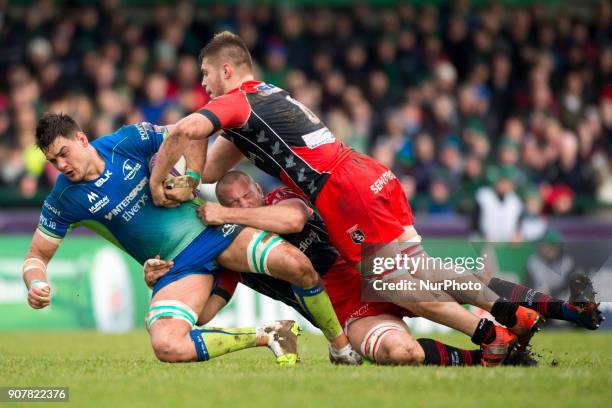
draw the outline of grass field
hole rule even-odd
[[[324,339],[314,335],[302,335],[300,352],[303,362],[297,367],[277,367],[268,349],[246,350],[205,363],[180,364],[176,365],[159,363],[154,359],[145,332],[116,336],[87,332],[33,333],[0,333],[0,386],[70,386],[70,402],[50,405],[134,407],[172,406],[233,407],[312,407],[316,406],[357,407],[482,406],[543,406],[547,407],[576,406],[612,406],[612,333],[560,332],[540,333],[534,340],[534,350],[542,356],[539,368],[504,367],[495,369],[473,368],[395,367],[338,367],[328,364]],[[470,346],[465,337],[444,335],[435,337],[456,345]],[[23,408],[24,403],[12,404]],[[0,403],[2,407],[12,405]]]

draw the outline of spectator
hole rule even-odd
[[[170,108],[172,102],[167,99],[168,85],[168,79],[161,73],[156,72],[149,75],[146,81],[146,90],[145,101],[138,107],[145,121],[152,123],[161,123],[161,119],[166,109]]]
[[[538,241],[543,238],[548,228],[548,220],[542,215],[543,207],[542,199],[539,191],[535,187],[527,190],[524,201],[524,211],[521,217],[519,232],[522,240],[527,241]]]
[[[516,169],[511,167],[491,168],[488,173],[492,183],[493,187],[487,186],[481,187],[476,193],[476,210],[474,214],[475,227],[486,241],[495,242],[517,242],[521,240],[519,228],[519,224],[523,209],[523,203],[515,191]]]
[[[547,293],[556,298],[567,299],[569,296],[569,283],[571,275],[575,272],[575,262],[571,255],[567,254],[563,249],[561,237],[557,232],[551,231],[546,233],[543,239],[538,243],[536,252],[529,257],[527,261],[527,268],[529,280],[528,285],[535,290]]]
[[[201,11],[191,2],[142,6],[113,1],[77,6],[69,2],[10,2],[4,7],[0,44],[0,186],[28,195],[43,193],[53,182],[54,172],[40,166],[31,148],[31,119],[48,110],[61,110],[74,116],[91,135],[101,135],[124,123],[142,120],[166,124],[208,102],[208,97],[202,88],[197,54],[205,39],[221,29],[230,29],[242,35],[264,80],[288,89],[292,95],[320,116],[339,138],[356,149],[373,155],[391,168],[415,192],[408,194],[418,202],[434,200],[436,205],[425,205],[421,210],[438,212],[473,211],[476,191],[483,191],[484,170],[491,164],[515,167],[514,191],[528,184],[541,193],[539,206],[530,191],[525,207],[542,207],[544,214],[584,214],[611,202],[612,108],[612,48],[609,43],[612,11],[609,0],[583,6],[581,18],[572,10],[504,6],[504,2],[477,8],[464,1],[450,8],[415,7],[407,3],[389,7],[358,4],[347,8],[323,6],[217,5]]]

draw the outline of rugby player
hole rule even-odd
[[[278,343],[278,329],[286,332],[282,337],[292,337],[296,330],[293,324],[221,331],[194,327],[211,291],[216,263],[233,270],[263,273],[288,281],[299,300],[308,310],[330,342],[330,350],[338,363],[357,364],[361,359],[352,349],[336,317],[331,304],[309,260],[297,249],[273,234],[235,224],[207,227],[196,216],[194,203],[175,203],[169,209],[152,206],[148,180],[150,176],[149,160],[157,151],[169,129],[145,123],[125,126],[109,136],[102,137],[90,143],[76,122],[67,115],[50,113],[41,117],[36,130],[37,144],[49,161],[62,173],[43,205],[39,223],[23,266],[24,281],[28,289],[28,302],[34,309],[50,305],[50,289],[46,281],[46,268],[69,229],[77,225],[86,226],[111,241],[141,263],[157,254],[174,261],[173,271],[162,278],[155,285],[147,320],[152,346],[157,357],[163,361],[174,362],[204,360],[239,349],[266,344],[275,352],[280,363],[295,364],[296,352],[286,352]],[[197,179],[200,175],[191,170],[192,177]]]
[[[247,174],[237,171],[231,171],[221,178],[216,187],[217,198],[227,209],[211,202],[201,206],[198,212],[203,221],[208,224],[222,224],[226,222],[239,222],[278,233],[306,254],[323,279],[337,314],[354,347],[371,360],[381,364],[433,364],[462,365],[476,363],[480,360],[478,351],[461,350],[427,339],[413,340],[401,318],[415,314],[460,329],[467,325],[451,324],[459,321],[467,323],[468,329],[479,322],[477,318],[455,303],[441,303],[419,302],[412,305],[411,310],[403,309],[391,303],[371,302],[362,302],[359,297],[360,277],[356,270],[339,258],[337,252],[329,243],[325,226],[317,213],[307,206],[304,199],[285,187],[276,190],[264,197],[262,190]],[[293,301],[286,283],[256,275],[241,275],[228,271],[222,271],[214,293],[202,314],[205,318],[204,323],[229,301],[238,281],[275,299],[283,301],[308,318],[308,313]],[[502,291],[512,287],[516,293],[530,291],[537,302],[528,303],[528,307],[546,310],[542,305],[548,303],[551,309],[559,305],[561,309],[572,309],[573,305],[565,301],[541,302],[546,295],[497,278],[488,281],[491,287]],[[160,264],[159,268],[145,268],[146,282],[151,285],[173,265],[168,263]],[[569,318],[561,318],[592,329],[592,323],[571,314]],[[485,353],[491,350],[491,345],[483,345]]]
[[[257,167],[279,179],[295,192],[306,197],[315,205],[327,226],[331,242],[348,262],[357,265],[375,250],[383,249],[410,255],[425,253],[420,244],[421,238],[414,227],[412,213],[400,183],[391,171],[368,156],[356,152],[343,145],[311,111],[279,87],[254,80],[251,57],[243,41],[231,32],[218,33],[202,50],[200,56],[204,87],[213,99],[202,108],[178,122],[160,149],[159,162],[151,177],[150,184],[155,205],[168,205],[162,184],[166,173],[185,150],[190,140],[204,139],[223,128],[224,134],[216,139],[208,155],[203,175],[203,183],[215,182],[245,156]],[[524,348],[539,325],[540,315],[529,309],[508,301],[486,287],[477,292],[456,290],[447,292],[459,302],[473,304],[490,312],[497,321],[510,329],[501,340],[509,350],[518,342]],[[417,278],[437,282],[451,279],[463,282],[481,282],[477,277],[462,270],[418,269],[412,272]],[[394,292],[394,303],[404,307],[416,300],[410,291]],[[384,279],[395,281],[406,279],[406,271],[389,271]]]
[[[463,350],[429,339],[413,339],[402,317],[414,314],[391,303],[361,302],[359,286],[361,281],[359,273],[352,265],[344,261],[330,244],[325,227],[319,215],[309,207],[305,201],[286,187],[278,189],[264,197],[262,190],[246,173],[231,170],[217,184],[216,191],[219,201],[228,208],[221,207],[213,203],[206,203],[198,210],[200,217],[218,224],[219,218],[238,216],[250,225],[267,226],[267,231],[275,231],[306,254],[322,277],[335,310],[353,346],[371,361],[382,364],[480,365],[483,353],[479,350]],[[288,304],[312,322],[309,312],[292,299],[289,284],[266,276],[250,274],[240,274],[224,269],[220,274],[211,297],[200,315],[202,319],[198,324],[206,324],[230,299],[239,281],[255,290]],[[422,306],[424,316],[444,321],[446,316],[460,321],[466,314],[471,324],[476,325],[479,319],[453,301],[429,306],[424,302],[415,306],[420,311]],[[173,263],[158,259],[154,264],[145,263],[145,280],[150,287],[167,272],[172,270]],[[495,350],[495,343],[483,346],[490,353]]]

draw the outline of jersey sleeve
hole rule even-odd
[[[267,205],[274,205],[278,204],[283,201],[290,199],[294,199],[296,198],[301,200],[308,204],[308,200],[306,196],[297,193],[288,187],[281,187],[274,190],[267,195],[265,201]]]
[[[236,91],[216,97],[208,103],[202,108],[198,112],[210,120],[214,127],[213,133],[221,129],[241,128],[247,121],[250,115],[251,110],[250,105],[245,95],[241,91]]]
[[[238,284],[241,280],[240,273],[224,269],[223,269],[218,276],[217,280],[216,285],[212,293],[221,297],[228,303],[233,295]]]
[[[138,123],[124,126],[111,136],[116,144],[112,149],[121,149],[128,155],[136,158],[147,159],[154,155],[159,149],[165,137],[168,133],[167,127],[155,125],[147,122]]]
[[[70,216],[59,204],[53,195],[49,195],[44,201],[37,228],[42,234],[52,239],[63,239],[74,222],[76,220],[71,220]]]

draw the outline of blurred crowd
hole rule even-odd
[[[36,120],[47,109],[72,113],[91,138],[110,133],[122,124],[143,121],[171,124],[204,104],[209,99],[200,86],[201,77],[197,59],[198,51],[215,32],[226,29],[239,33],[252,51],[260,78],[283,88],[322,117],[332,131],[354,149],[370,154],[393,170],[401,180],[416,213],[469,214],[486,236],[484,221],[496,222],[496,214],[517,213],[518,221],[541,220],[542,216],[591,213],[612,203],[612,5],[610,1],[583,1],[579,9],[541,6],[511,7],[497,1],[483,7],[471,7],[468,1],[456,1],[442,7],[400,5],[393,7],[373,7],[362,3],[348,7],[320,7],[196,5],[189,1],[135,8],[114,0],[82,5],[44,0],[19,7],[0,0],[0,185],[27,198],[51,186],[56,175],[33,145]]]

